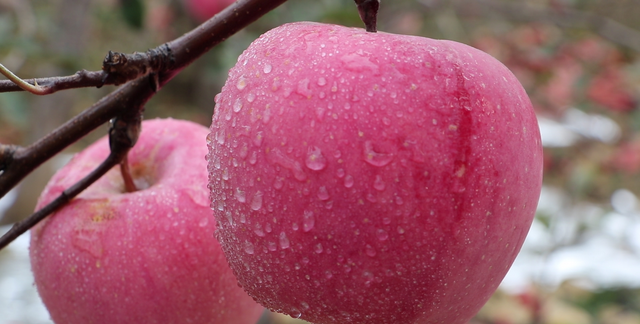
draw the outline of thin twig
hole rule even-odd
[[[104,80],[106,73],[102,71],[89,71],[84,70],[76,72],[74,75],[68,76],[44,78],[38,78],[37,83],[41,90],[40,95],[45,95],[54,93],[63,90],[80,88],[93,87],[99,88],[103,85],[108,84]],[[0,93],[5,92],[25,91],[19,85],[10,80],[0,80]],[[30,84],[35,84],[37,79],[24,79],[23,82]]]
[[[115,166],[127,160],[128,153],[138,140],[141,130],[142,113],[144,109],[142,103],[131,103],[138,106],[131,106],[120,115],[112,121],[109,133],[109,138],[110,154],[98,167],[82,179],[69,188],[65,190],[55,199],[23,221],[17,223],[6,233],[0,239],[0,250],[4,248],[19,236],[31,228],[61,207],[70,201],[85,189],[99,179]]]
[[[143,106],[146,101],[153,96],[158,89],[165,84],[184,68],[213,47],[226,39],[270,11],[288,0],[239,0],[220,13],[190,32],[175,40],[164,45],[171,54],[156,78],[139,78],[128,83],[105,97],[83,112],[35,143],[25,148],[15,150],[7,160],[8,162],[0,176],[0,198],[4,195],[20,181],[37,167],[71,144],[106,122],[118,115],[128,107]]]
[[[34,79],[32,84],[26,82],[22,79],[16,75],[7,68],[4,65],[0,64],[0,74],[3,74],[5,76],[23,90],[30,92],[37,95],[41,95],[45,94],[45,89],[39,86],[36,80]]]

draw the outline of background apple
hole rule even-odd
[[[184,0],[188,13],[196,20],[199,22],[203,22],[214,16],[216,14],[221,11],[236,0]]]
[[[542,181],[542,149],[537,121],[527,95],[514,75],[490,55],[459,43],[383,33],[372,34],[360,29],[313,23],[295,23],[279,27],[261,36],[240,56],[217,100],[212,123],[209,159],[210,184],[217,223],[217,234],[232,268],[246,291],[266,307],[315,323],[465,323],[480,309],[497,287],[519,251],[534,215]]]
[[[139,191],[126,194],[119,168],[115,168],[71,202],[36,227],[32,232],[30,255],[37,288],[54,321],[61,324],[118,323],[221,323],[255,324],[263,309],[240,289],[214,236],[215,224],[209,205],[206,184],[206,128],[191,122],[168,119],[145,121],[140,138],[129,154],[129,162]],[[94,168],[109,154],[108,141],[105,137],[79,154],[53,177],[40,198],[37,208],[41,207]]]

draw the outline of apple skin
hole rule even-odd
[[[62,324],[164,323],[222,323],[255,324],[263,309],[239,287],[214,236],[215,222],[209,205],[207,185],[206,144],[207,128],[190,122],[168,119],[145,121],[137,144],[129,153],[130,165],[140,191],[124,193],[123,181],[118,168],[113,169],[67,205],[36,226],[31,233],[30,255],[37,288],[54,322]],[[40,197],[37,209],[43,206],[94,168],[109,154],[108,140],[104,138],[77,155],[53,177]]]
[[[224,9],[236,0],[184,0],[185,5],[189,13],[195,20],[199,22],[203,22],[207,20]]]
[[[447,323],[466,323],[495,291],[519,251],[534,216],[542,181],[542,149],[538,125],[530,100],[515,76],[490,55],[460,43],[384,33],[367,33],[363,30],[323,24],[303,22],[284,25],[262,35],[240,56],[217,100],[212,122],[209,162],[211,196],[217,222],[217,237],[242,287],[266,308],[319,324],[342,323]]]

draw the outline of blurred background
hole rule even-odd
[[[640,324],[640,113],[640,0],[383,0],[378,26],[381,31],[455,40],[485,50],[508,66],[527,89],[538,115],[545,149],[545,177],[537,215],[522,251],[499,290],[471,323],[476,324],[597,324]],[[187,32],[200,22],[179,0],[0,0],[0,62],[23,78],[69,75],[81,69],[100,70],[102,59],[109,50],[125,52],[145,51]],[[307,20],[361,27],[353,0],[292,0],[212,50],[169,83],[147,106],[144,118],[165,117],[187,119],[209,126],[215,97],[224,83],[228,69],[234,65],[239,54],[261,33],[286,22]],[[70,90],[42,98],[22,93],[0,94],[0,143],[27,145],[46,134],[115,88]],[[51,324],[34,288],[27,255],[28,239],[25,235],[0,253],[0,324]],[[40,192],[54,171],[66,162],[70,156],[106,133],[106,125],[84,138],[25,179],[19,186],[0,200],[0,235],[9,225],[31,213]],[[267,313],[259,323],[303,323],[285,316]]]

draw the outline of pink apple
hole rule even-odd
[[[266,307],[315,323],[439,323],[454,324],[468,321],[492,294],[514,260],[529,229],[539,197],[542,174],[542,150],[537,120],[527,95],[512,72],[487,54],[460,43],[384,33],[368,33],[361,29],[305,22],[285,25],[264,34],[240,56],[217,100],[212,123],[209,162],[211,197],[216,210],[217,236],[243,289]]]
[[[139,190],[132,193],[124,193],[124,184],[118,167],[112,170],[68,204],[36,227],[32,232],[30,255],[37,288],[54,321],[61,324],[222,323],[255,324],[263,309],[240,289],[214,236],[215,224],[208,200],[206,160],[205,162],[207,128],[190,122],[168,119],[145,121],[137,144],[129,153],[131,169]],[[93,169],[109,154],[108,141],[104,138],[80,153],[54,176],[41,196],[38,204],[40,208]]]
[[[203,22],[214,16],[216,14],[224,9],[236,0],[184,0],[188,13],[195,19],[199,22]]]

